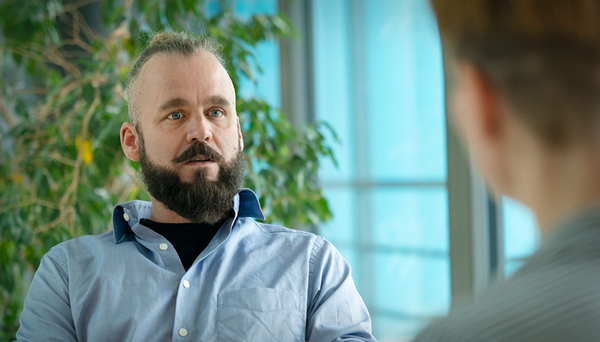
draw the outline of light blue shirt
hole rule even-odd
[[[150,217],[151,203],[140,201],[127,202],[116,206],[113,213],[113,230],[102,235],[80,237],[57,245],[44,256],[31,284],[20,319],[17,341],[249,341],[258,342],[279,341],[373,341],[369,314],[353,283],[349,265],[332,245],[321,236],[257,222],[252,218],[265,219],[253,191],[244,189],[234,197],[235,216],[227,220],[187,272],[170,242],[150,229],[140,224],[139,219]]]

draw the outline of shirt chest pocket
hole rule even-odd
[[[236,341],[304,341],[305,329],[305,313],[298,293],[291,291],[284,291],[268,288],[247,288],[218,294],[218,323],[219,341],[223,342]]]

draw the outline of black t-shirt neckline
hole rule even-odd
[[[165,238],[171,243],[177,252],[186,272],[190,268],[197,257],[207,246],[220,228],[229,217],[227,217],[214,224],[200,223],[162,223],[153,221],[145,218],[140,220],[141,224],[151,229]]]

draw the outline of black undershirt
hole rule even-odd
[[[207,246],[228,217],[214,224],[198,223],[180,223],[180,224],[156,222],[148,219],[141,219],[139,223],[151,229],[165,238],[171,243],[177,252],[182,263],[186,271],[190,268],[197,257]]]

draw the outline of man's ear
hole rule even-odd
[[[236,117],[237,123],[239,142],[240,140],[240,147],[242,151],[244,148],[244,142],[243,137],[239,120],[239,117]]]
[[[467,96],[472,107],[471,119],[475,125],[482,137],[487,138],[495,139],[503,132],[504,124],[504,114],[502,108],[500,95],[498,90],[480,68],[471,63],[463,63],[458,66],[463,88],[468,95]]]
[[[515,164],[510,156],[515,143],[514,119],[500,91],[490,80],[481,69],[472,63],[463,62],[455,66],[455,89],[452,90],[454,122],[468,149],[475,159],[485,179],[492,189],[505,194],[514,193],[512,189],[512,176]]]
[[[136,162],[139,161],[139,138],[136,131],[135,127],[132,123],[128,122],[124,122],[121,128],[120,133],[121,146],[126,156],[131,160]]]

